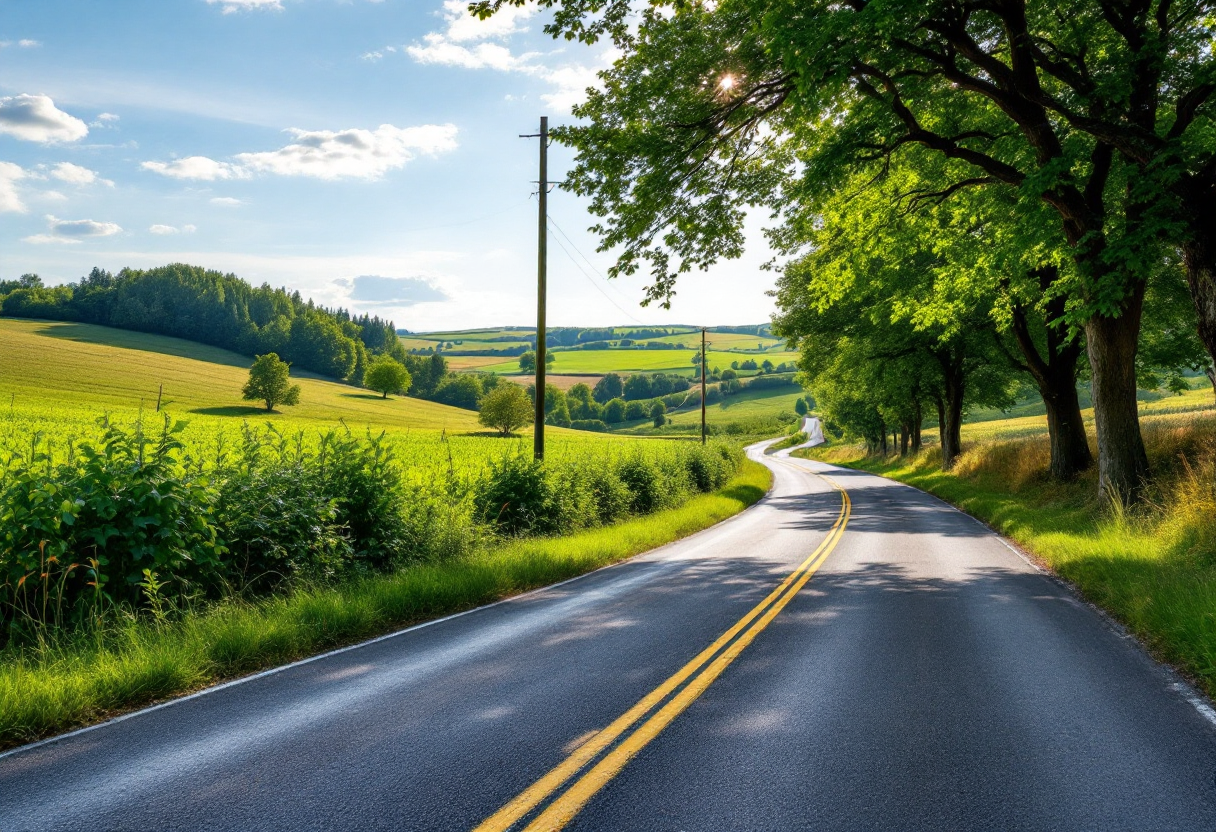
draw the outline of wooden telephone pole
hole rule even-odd
[[[540,119],[540,133],[520,136],[540,139],[538,211],[538,288],[536,342],[534,441],[534,458],[543,461],[545,444],[544,438],[546,395],[546,360],[547,356],[546,331],[547,257],[547,167],[548,119],[544,115]]]
[[[701,441],[703,445],[707,443],[706,418],[706,385],[707,365],[706,342],[706,329],[702,327],[701,334],[701,338],[702,342],[701,347]]]

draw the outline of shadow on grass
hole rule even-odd
[[[63,340],[157,353],[243,368],[249,366],[251,359],[223,349],[170,336],[86,324],[51,322],[35,331],[41,336]]]
[[[196,408],[187,412],[203,415],[234,417],[243,417],[281,415],[276,412],[268,412],[264,408],[258,407],[234,405],[235,406],[227,406]]]
[[[340,397],[345,398],[362,399],[380,401],[391,401],[395,400],[395,397],[389,397],[387,399],[380,394],[374,393],[341,393]]]

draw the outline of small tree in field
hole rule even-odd
[[[653,403],[650,412],[650,417],[652,418],[654,427],[658,428],[664,426],[667,421],[666,413],[667,409],[665,404],[660,400]]]
[[[498,430],[502,436],[507,437],[515,430],[525,425],[532,419],[534,410],[533,403],[525,391],[517,385],[512,383],[501,384],[485,395],[481,403],[479,421],[482,425]]]
[[[381,355],[376,357],[366,369],[364,374],[363,383],[366,388],[382,393],[382,398],[387,398],[388,393],[405,394],[408,390],[412,380],[409,371],[400,363],[388,355]]]
[[[795,402],[794,408],[798,416],[806,416],[809,410],[806,400],[800,396]]]
[[[288,363],[281,360],[276,353],[257,356],[250,372],[249,379],[243,389],[243,399],[250,401],[259,401],[265,403],[267,412],[273,412],[275,405],[286,405],[293,406],[299,404],[300,386],[290,384]]]

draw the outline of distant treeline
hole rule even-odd
[[[235,276],[179,263],[146,270],[124,269],[115,275],[96,267],[79,282],[47,288],[35,274],[0,284],[0,314],[16,317],[74,321],[183,338],[251,356],[274,352],[298,369],[344,380],[360,381],[369,354],[390,353],[401,359],[405,358],[393,322],[365,315],[353,316],[344,309],[329,309],[304,300],[298,291],[253,285]]]

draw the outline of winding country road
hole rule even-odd
[[[770,496],[740,516],[675,544],[573,581],[224,687],[0,757],[0,831],[23,830],[580,830],[1216,830],[1216,713],[1096,613],[973,520],[920,491],[873,476],[803,460],[765,458],[776,478]]]

